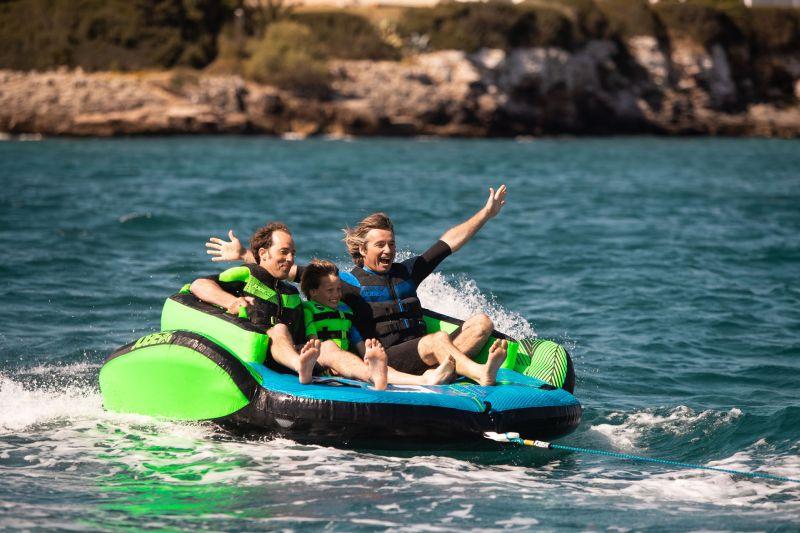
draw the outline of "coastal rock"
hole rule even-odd
[[[419,54],[400,61],[332,61],[332,98],[312,99],[229,75],[214,75],[188,70],[146,73],[91,73],[62,69],[46,72],[0,71],[0,133],[101,136],[176,133],[262,133],[300,138],[311,135],[425,135],[470,136],[658,132],[670,134],[719,134],[800,137],[800,53],[774,54],[759,67],[784,85],[772,87],[734,71],[734,66],[750,60],[748,50],[726,49],[719,45],[706,48],[688,40],[673,40],[668,47],[653,37],[633,37],[623,44],[608,40],[589,41],[581,48],[572,51],[551,47],[520,48],[511,50],[483,49],[473,53],[452,50]]]
[[[651,36],[635,36],[627,41],[628,50],[636,63],[644,69],[652,82],[654,84],[658,86],[666,86],[669,80],[670,69],[669,58],[662,49],[657,39]]]

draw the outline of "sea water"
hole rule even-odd
[[[800,478],[800,141],[638,138],[510,140],[311,140],[292,142],[260,137],[177,137],[107,140],[48,140],[0,144],[0,528],[41,529],[383,530],[450,531],[469,529],[796,530],[800,525],[800,485],[576,454],[509,447],[506,451],[442,452],[421,448],[404,452],[302,445],[286,439],[244,440],[202,424],[177,423],[103,411],[98,385],[99,367],[114,348],[158,329],[161,302],[188,280],[222,269],[205,255],[204,240],[233,228],[242,239],[268,220],[283,220],[293,229],[301,262],[318,256],[349,264],[339,231],[374,210],[391,214],[402,254],[421,253],[450,227],[468,218],[485,204],[489,186],[508,185],[507,207],[421,286],[421,298],[427,307],[461,317],[484,310],[506,334],[556,339],[571,351],[577,373],[576,395],[585,407],[583,423],[563,444]]]

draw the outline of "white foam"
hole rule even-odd
[[[399,523],[373,519],[352,519],[348,522],[355,524],[376,527],[390,528],[395,527],[400,527],[403,525]]]
[[[706,426],[705,432],[710,432],[724,424],[729,423],[743,414],[739,408],[733,408],[726,412],[707,410],[698,413],[686,406],[678,406],[661,415],[657,410],[649,409],[632,413],[610,413],[609,418],[618,423],[592,425],[590,430],[603,434],[613,445],[620,448],[635,449],[639,440],[654,428],[675,435],[681,435],[701,423]]]
[[[487,296],[483,294],[474,280],[449,278],[436,271],[423,281],[418,290],[418,294],[423,306],[434,311],[463,320],[479,313],[485,313],[491,318],[497,330],[518,339],[535,337],[536,333],[524,317],[518,313],[507,310],[500,305],[493,296]]]
[[[20,368],[15,371],[13,375],[39,375],[49,377],[55,375],[62,375],[70,377],[74,377],[78,375],[92,372],[93,373],[102,366],[96,363],[82,362],[77,363],[63,364],[41,364],[29,367]]]
[[[120,216],[117,220],[121,223],[124,223],[141,218],[148,219],[152,218],[152,214],[149,212],[142,213],[132,212]]]
[[[455,318],[465,320],[479,313],[484,313],[489,316],[498,331],[517,339],[537,337],[537,335],[530,323],[519,313],[507,310],[492,296],[483,294],[475,281],[470,279],[459,279],[452,276],[446,276],[439,272],[434,272],[423,281],[418,288],[418,295],[424,308]],[[405,250],[397,253],[396,261],[402,261],[413,256],[412,252]],[[352,267],[352,263],[342,259],[336,263],[340,270],[347,271]]]
[[[496,524],[505,528],[512,529],[523,529],[528,527],[537,525],[540,523],[538,519],[527,517],[522,517],[516,516],[506,520],[500,520],[496,522]]]
[[[701,470],[678,470],[669,472],[651,474],[626,486],[617,488],[619,493],[653,505],[661,505],[665,502],[707,503],[716,505],[772,511],[779,510],[783,513],[800,513],[800,484],[732,476],[726,473]],[[754,445],[723,459],[704,463],[708,466],[795,478],[800,478],[800,458],[792,455],[759,457],[753,453]]]
[[[4,432],[16,432],[30,426],[54,420],[81,417],[96,417],[102,413],[102,403],[100,395],[96,390],[89,387],[74,386],[65,388],[54,384],[36,383],[33,389],[0,373],[0,407],[0,435]]]
[[[475,505],[471,504],[460,504],[460,509],[455,511],[451,511],[448,515],[449,516],[457,518],[472,518],[472,511]]]
[[[677,508],[702,503],[775,512],[800,512],[800,487],[792,484],[736,477],[717,472],[680,470],[665,466],[665,472],[643,473],[641,479],[631,479],[631,472],[653,472],[652,467],[625,462],[625,471],[614,472],[615,463],[587,464],[571,477],[552,479],[549,473],[562,467],[557,459],[540,466],[482,465],[446,456],[393,457],[319,446],[305,446],[286,439],[251,441],[213,438],[217,431],[210,425],[170,422],[139,416],[109,413],[102,410],[100,395],[91,387],[69,386],[60,390],[27,387],[0,373],[0,406],[12,406],[0,414],[0,431],[26,435],[26,442],[9,448],[0,440],[0,456],[12,452],[23,458],[32,468],[17,469],[16,476],[45,479],[58,469],[60,479],[71,476],[68,466],[75,463],[96,463],[99,470],[107,473],[124,472],[136,479],[158,479],[174,485],[234,485],[238,487],[258,487],[279,484],[291,491],[292,487],[308,487],[323,493],[347,486],[350,491],[364,492],[387,486],[396,494],[426,486],[444,488],[451,502],[445,520],[465,520],[481,511],[479,506],[471,507],[470,494],[514,494],[522,500],[540,498],[556,488],[579,494],[578,499],[602,497],[610,499],[616,507],[657,508],[667,502]],[[675,434],[697,422],[720,424],[742,415],[738,408],[725,412],[704,411],[697,413],[682,405],[666,412],[650,411],[611,415],[621,423],[600,425],[613,428],[607,433],[621,442],[620,434],[635,444],[643,429],[656,427]],[[759,441],[746,450],[707,465],[796,478],[800,475],[800,458],[795,454],[781,456],[769,455],[769,444]],[[394,518],[411,512],[405,506],[393,502],[376,508],[387,516],[374,518],[376,527],[393,527]],[[524,528],[539,525],[535,519],[513,515],[498,526],[509,528]],[[426,529],[422,524],[406,524],[413,529]],[[418,504],[434,506],[435,500]]]
[[[647,474],[640,480],[622,481],[618,478],[630,477],[630,472],[640,470],[649,471],[653,466],[634,466],[643,464],[630,461],[624,463],[626,469],[618,473],[605,470],[588,477],[590,493],[611,496],[618,494],[632,498],[632,505],[638,508],[656,508],[667,502],[692,504],[705,503],[723,506],[745,507],[762,510],[800,511],[800,484],[734,476],[727,473],[693,469],[680,469],[667,465],[663,466],[665,471]],[[742,416],[742,411],[736,407],[726,411],[705,410],[698,413],[687,406],[678,406],[667,411],[650,409],[632,413],[613,413],[609,416],[615,423],[593,425],[590,429],[606,436],[613,447],[633,449],[641,446],[643,438],[655,431],[679,436],[695,430],[701,425],[704,434],[711,434]],[[746,472],[760,473],[796,479],[800,478],[800,458],[797,454],[775,455],[765,439],[759,439],[747,448],[721,460],[710,461],[702,465]],[[790,495],[792,503],[775,503]]]

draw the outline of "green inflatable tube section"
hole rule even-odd
[[[183,291],[166,299],[162,314],[162,332],[145,336],[113,352],[100,371],[100,385],[106,409],[180,420],[206,420],[224,417],[236,412],[249,404],[262,380],[261,376],[251,365],[264,363],[269,343],[269,337],[245,319],[229,315],[223,310],[202,302],[192,295]],[[477,362],[486,362],[490,345],[497,339],[508,340],[508,354],[503,367],[546,381],[555,387],[564,387],[570,373],[569,357],[563,347],[553,341],[538,339],[515,340],[495,331],[477,357]],[[450,334],[460,326],[461,321],[426,310],[425,321],[428,332],[444,331]],[[566,389],[570,390],[575,378],[570,377]]]
[[[246,406],[250,401],[241,388],[241,383],[235,382],[231,375],[218,362],[189,346],[176,344],[182,337],[182,332],[167,332],[148,335],[116,351],[100,370],[100,384],[105,408],[113,411],[144,414],[178,420],[205,420],[217,418],[231,414]]]

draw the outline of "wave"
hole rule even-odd
[[[592,425],[589,429],[604,435],[613,446],[625,449],[635,449],[640,447],[640,443],[654,430],[674,435],[682,435],[692,431],[703,423],[703,433],[708,434],[721,426],[729,423],[742,416],[742,411],[735,407],[726,412],[707,410],[697,412],[686,406],[681,405],[670,410],[660,409],[648,409],[632,413],[613,412],[607,416],[613,423]]]
[[[29,379],[18,381],[0,372],[0,404],[5,407],[0,413],[0,434],[17,432],[36,425],[54,421],[75,418],[94,418],[102,413],[102,401],[96,388],[86,384],[64,386],[56,381]],[[68,376],[77,369],[67,367],[64,371]],[[32,372],[37,373],[38,366]],[[40,368],[46,371],[46,366]]]
[[[475,281],[470,279],[455,279],[451,281],[443,274],[436,272],[429,276],[419,287],[418,293],[424,307],[443,314],[464,320],[478,313],[485,313],[491,318],[497,330],[518,339],[536,337],[537,335],[530,323],[520,314],[503,308],[494,297],[488,297],[482,293]]]
[[[123,224],[137,219],[152,219],[152,213],[148,212],[141,213],[137,212],[131,212],[122,215],[118,217],[118,222],[123,223]]]
[[[664,504],[696,510],[699,504],[716,509],[736,508],[749,513],[796,514],[800,509],[800,485],[737,477],[717,472],[683,470],[576,454],[556,454],[523,448],[510,448],[504,452],[486,452],[465,458],[434,454],[403,456],[302,444],[282,438],[250,440],[230,436],[209,424],[175,422],[103,411],[97,387],[75,384],[57,387],[23,384],[16,375],[0,374],[0,403],[11,407],[0,414],[0,464],[12,457],[23,458],[26,468],[14,468],[8,487],[37,483],[69,490],[78,475],[89,475],[94,490],[115,495],[117,505],[135,504],[144,485],[178,501],[190,490],[212,490],[228,499],[245,491],[285,493],[285,507],[272,520],[282,524],[292,519],[292,509],[313,509],[315,502],[325,502],[327,517],[352,510],[350,503],[366,494],[380,493],[383,504],[368,516],[337,516],[351,527],[368,524],[361,520],[403,524],[412,529],[426,529],[421,509],[437,510],[441,519],[460,523],[481,518],[498,501],[513,499],[543,502],[568,497],[574,510],[595,508],[598,501],[617,510],[663,508]],[[594,425],[591,430],[604,426],[625,427],[634,432],[658,427],[673,435],[696,423],[725,424],[742,416],[738,410],[694,412],[681,406],[666,412],[612,413],[621,423]],[[769,443],[761,441],[707,465],[791,477],[800,477],[799,445],[786,453],[777,453]],[[524,507],[513,506],[502,519],[507,527],[518,528],[538,525]],[[65,376],[94,371],[90,365],[78,364],[57,369]],[[47,372],[46,366],[27,369],[28,376]],[[491,495],[492,500],[476,499],[476,494]],[[187,518],[194,508],[186,508]],[[336,502],[329,495],[338,494]]]
[[[641,506],[651,505],[661,507],[666,502],[700,504],[712,504],[716,506],[748,508],[761,511],[778,511],[791,515],[800,512],[800,484],[739,477],[720,472],[693,470],[679,470],[660,473],[650,473],[640,479],[629,482],[608,481],[599,493],[608,494],[609,489],[631,498]],[[707,462],[703,465],[794,478],[800,477],[800,457],[795,453],[774,455],[765,442],[757,442],[746,449],[719,460]]]
[[[418,294],[423,307],[458,319],[465,320],[479,313],[484,313],[489,316],[498,331],[517,339],[537,337],[537,333],[528,321],[519,313],[505,309],[494,297],[483,294],[475,281],[470,279],[447,276],[439,272],[433,272],[418,286]],[[397,253],[397,261],[402,261],[413,256],[412,252],[404,250]],[[338,269],[346,271],[353,266],[347,260],[337,261]]]
[[[788,511],[786,499],[795,500],[790,509],[800,511],[800,484],[732,476],[726,473],[687,469],[676,470],[671,466],[655,467],[634,462],[613,460],[613,468],[620,469],[622,464],[626,465],[624,470],[603,469],[602,478],[586,478],[592,494],[611,496],[615,493],[631,498],[630,504],[637,507],[660,506],[666,501],[744,507],[761,510],[777,510]],[[722,431],[737,423],[743,416],[743,411],[735,407],[727,411],[708,410],[696,411],[683,405],[672,408],[648,409],[631,413],[614,412],[608,415],[610,422],[590,426],[589,431],[600,433],[613,448],[638,451],[648,448],[648,441],[654,436],[667,436],[670,447],[675,448],[677,439],[693,436],[689,442],[693,444],[712,436],[719,442]],[[756,442],[724,458],[701,463],[702,465],[800,479],[800,458],[796,451],[778,451],[763,438]],[[653,468],[667,469],[667,472],[653,472]]]

